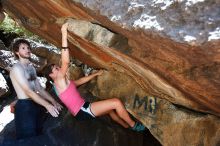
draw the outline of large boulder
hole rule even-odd
[[[90,91],[94,95],[101,98],[121,97],[121,99],[125,104],[128,111],[138,119],[141,120],[162,145],[167,146],[175,145],[180,146],[190,145],[195,146],[203,145],[210,146],[218,146],[220,143],[220,118],[213,115],[201,113],[191,110],[185,108],[181,106],[175,105],[168,101],[160,98],[151,96],[145,91],[141,88],[138,85],[130,76],[127,76],[119,72],[104,72],[104,74],[91,82],[84,87]]]
[[[97,146],[113,146],[117,145],[122,146],[124,145],[129,146],[160,146],[159,142],[154,139],[150,133],[139,133],[132,130],[123,128],[112,121],[108,117],[96,118],[98,119],[80,121],[76,120],[69,112],[64,111],[58,118],[53,118],[49,115],[43,125],[43,133],[37,136],[29,138],[18,140],[15,139],[16,135],[15,132],[14,121],[10,122],[0,134],[0,146],[46,146],[44,145],[51,146],[92,146],[90,145]]]
[[[89,0],[43,1],[31,0],[27,1],[23,0],[18,1],[14,0],[2,0],[3,9],[12,17],[30,31],[40,36],[56,46],[60,47],[61,36],[60,27],[67,19],[70,24],[69,31],[72,32],[68,35],[71,56],[90,66],[97,68],[103,68],[107,70],[104,75],[87,85],[91,93],[100,98],[118,97],[122,99],[130,113],[143,122],[153,135],[164,145],[210,145],[214,146],[219,145],[220,87],[220,83],[219,20],[219,10],[220,4],[218,0],[208,1],[193,1],[189,0],[183,1],[136,1],[120,0],[122,1],[106,0],[102,1],[96,0]],[[51,54],[51,50],[43,54],[40,50],[39,55]],[[206,127],[198,127],[206,125]]]
[[[201,1],[197,2],[185,1],[172,1],[165,3],[157,1],[141,1],[137,2],[123,1],[80,1],[68,0],[64,2],[52,1],[41,1],[34,0],[30,1],[2,0],[3,9],[11,16],[26,28],[32,32],[44,38],[55,45],[60,47],[60,25],[68,18],[72,18],[71,26],[76,29],[81,28],[80,31],[72,31],[69,38],[69,43],[71,50],[71,55],[91,66],[98,68],[104,68],[112,70],[120,70],[133,77],[138,84],[152,95],[169,100],[171,102],[177,104],[199,111],[220,115],[220,102],[218,98],[220,94],[219,77],[219,35],[218,20],[219,4],[218,0],[211,2]],[[115,38],[119,38],[119,44]],[[106,37],[104,42],[102,36]],[[201,12],[206,15],[201,16]]]

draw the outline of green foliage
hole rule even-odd
[[[47,42],[47,41],[36,35],[27,30],[22,26],[21,26],[15,21],[11,18],[5,13],[5,18],[0,24],[0,30],[1,30],[5,31],[3,33],[6,35],[16,34],[17,35],[20,37],[27,38],[25,39],[31,40],[35,42],[39,42],[38,43],[51,46],[52,45]]]
[[[37,42],[41,43],[45,43],[46,41],[38,36],[27,30],[22,26],[21,26],[15,21],[11,18],[5,13],[5,17],[4,22],[3,20],[0,24],[0,30],[1,30],[5,31],[2,33],[9,34],[16,34],[21,37],[36,41]]]
[[[3,20],[0,24],[0,29],[3,30],[5,34],[10,33],[14,33],[20,36],[27,37],[34,37],[34,34],[28,31],[23,27],[18,25],[19,24],[12,19],[6,14],[5,14],[6,16],[4,20],[4,22]]]

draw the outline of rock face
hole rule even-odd
[[[70,35],[69,39],[71,50],[71,55],[91,66],[113,70],[120,70],[125,72],[133,77],[139,85],[152,95],[169,100],[173,103],[182,105],[192,109],[204,112],[212,113],[216,115],[220,115],[220,104],[219,97],[220,93],[219,72],[219,41],[211,42],[211,34],[219,35],[218,27],[219,11],[219,3],[217,0],[212,2],[202,2],[194,3],[190,1],[186,2],[175,2],[171,1],[166,5],[156,1],[145,2],[111,1],[67,1],[63,2],[47,1],[42,2],[36,1],[14,1],[2,0],[3,9],[25,26],[29,30],[48,40],[55,45],[60,46],[60,24],[67,18],[71,18],[75,20],[71,22],[73,27],[79,25],[86,28],[80,34],[76,31]],[[110,39],[110,43],[115,41],[117,47],[117,36],[114,36],[119,34],[125,37],[119,37],[123,42],[120,50],[116,47],[95,41],[94,36],[106,36],[106,41]],[[148,26],[140,28],[138,24],[138,19],[146,25],[149,23],[159,21],[158,25],[152,25],[150,28],[163,25],[163,29],[157,29],[161,32],[154,31],[150,31]],[[193,32],[196,39],[191,47],[188,43],[183,44],[184,39],[188,36],[192,36]],[[103,27],[104,31],[99,33],[94,30],[98,27]],[[160,32],[166,34],[167,38],[159,36]],[[206,10],[205,16],[198,15]],[[200,35],[202,37],[210,39],[201,39],[196,36]],[[104,35],[108,29],[109,31],[108,35]],[[106,6],[112,6],[108,10]],[[85,21],[88,23],[82,23],[81,20]],[[194,23],[197,28],[193,29]],[[93,25],[89,25],[90,21]],[[171,26],[175,26],[173,30]],[[202,32],[203,29],[207,33]],[[156,11],[159,6],[160,9]]]
[[[46,146],[44,145],[51,146],[92,146],[90,145],[99,146],[117,146],[115,145],[124,146],[122,145],[131,146],[161,146],[150,134],[146,135],[148,133],[141,133],[135,132],[129,129],[125,129],[111,121],[108,118],[104,117],[101,119],[87,120],[83,121],[79,121],[73,118],[73,116],[69,113],[64,112],[57,118],[53,118],[49,115],[43,125],[43,133],[40,135],[35,137],[18,140],[15,139],[15,132],[14,121],[8,124],[5,128],[0,134],[0,146]],[[149,141],[147,142],[143,141],[148,137]]]
[[[195,146],[203,145],[210,146],[218,146],[220,141],[220,119],[214,116],[195,112],[176,105],[174,105],[166,100],[151,96],[147,92],[140,88],[136,82],[130,77],[118,72],[105,72],[104,74],[91,82],[84,87],[94,94],[99,97],[121,97],[130,113],[143,122],[155,137],[159,140],[162,145],[167,146],[177,145],[178,146],[186,146],[190,145]]]
[[[95,96],[107,98],[112,97],[119,97],[124,101],[127,108],[134,116],[144,123],[154,136],[164,145],[210,145],[215,146],[219,145],[220,129],[219,119],[220,113],[220,33],[219,23],[220,15],[220,3],[218,0],[208,1],[193,1],[189,0],[183,1],[175,1],[169,0],[164,2],[157,0],[146,1],[142,0],[136,1],[120,0],[122,1],[106,0],[103,1],[93,0],[40,1],[34,0],[29,1],[2,0],[3,9],[27,29],[59,47],[61,39],[60,27],[67,18],[70,24],[69,31],[72,32],[68,35],[71,56],[76,58],[86,64],[95,68],[103,68],[107,70],[105,75],[87,85],[89,89]],[[40,56],[50,58],[51,56],[46,54],[51,52],[44,53],[38,52]],[[52,59],[47,59],[55,63],[56,57]]]
[[[205,1],[206,0],[194,1],[189,0],[183,1],[175,1],[169,0],[165,1],[153,0],[148,1],[142,0],[131,1],[127,0],[113,1],[115,0],[105,0],[101,1],[97,0],[72,0],[73,2],[77,2],[90,9],[94,11],[99,11],[99,13],[107,17],[112,21],[115,22],[124,28],[129,29],[133,28],[137,29],[142,28],[143,31],[148,32],[149,30],[155,33],[156,32],[163,36],[168,37],[176,41],[185,43],[186,42],[195,45],[201,45],[207,41],[214,40],[219,38],[219,23],[220,15],[219,17],[220,10],[218,9],[220,5],[219,0]]]

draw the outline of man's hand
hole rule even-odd
[[[58,117],[59,113],[59,112],[56,107],[50,104],[49,104],[45,107],[49,113],[54,117]]]
[[[53,104],[55,108],[59,111],[61,111],[63,107],[62,108],[62,104],[61,106],[58,102],[55,101],[51,104]]]

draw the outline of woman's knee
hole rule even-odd
[[[124,106],[120,99],[116,98],[112,98],[112,100],[115,106],[118,107]]]

